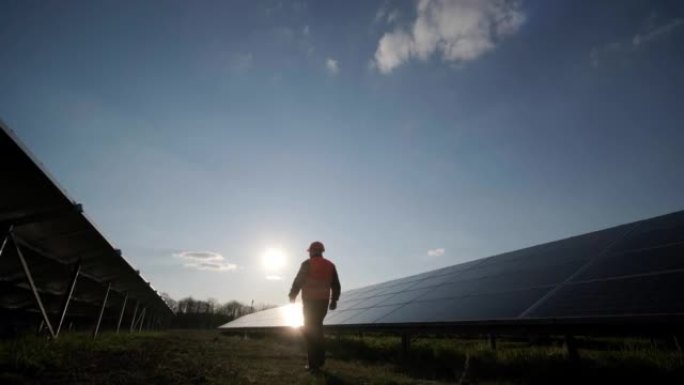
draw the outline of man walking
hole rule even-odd
[[[292,285],[289,295],[290,302],[294,302],[300,290],[302,291],[304,322],[303,332],[307,349],[308,361],[307,370],[314,372],[319,370],[325,364],[325,351],[323,329],[322,323],[328,309],[332,311],[336,309],[341,289],[337,272],[334,264],[323,257],[324,245],[317,241],[311,244],[308,250],[310,258],[302,263]]]

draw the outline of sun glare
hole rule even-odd
[[[289,327],[296,328],[302,327],[304,322],[303,318],[302,307],[301,303],[293,303],[281,307],[281,314],[286,323]]]
[[[262,256],[262,263],[265,268],[269,270],[278,270],[284,267],[286,262],[286,258],[285,254],[281,249],[275,248],[268,248]]]

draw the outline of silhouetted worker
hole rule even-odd
[[[323,257],[324,245],[317,241],[310,244],[308,250],[310,258],[302,263],[292,285],[289,295],[290,302],[294,302],[300,290],[302,291],[304,326],[303,332],[306,344],[308,360],[307,370],[316,371],[325,364],[325,350],[323,328],[322,324],[328,310],[336,310],[341,288],[337,271],[334,264]]]

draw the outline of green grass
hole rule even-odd
[[[361,337],[345,336],[330,344],[330,351],[341,359],[360,359],[371,362],[390,362],[409,376],[452,382],[464,378],[471,382],[487,382],[502,383],[511,382],[532,384],[594,382],[647,383],[684,383],[684,369],[681,353],[674,349],[652,346],[649,342],[634,339],[620,340],[587,339],[578,341],[580,347],[596,345],[602,348],[580,348],[581,361],[575,364],[569,360],[566,349],[560,340],[542,345],[530,345],[528,341],[520,342],[500,340],[496,350],[491,349],[488,342],[484,340],[427,337],[414,339],[407,354],[402,354],[400,338],[388,336],[367,336]],[[468,356],[468,369],[464,368]]]
[[[371,335],[363,337],[349,335],[328,337],[329,358],[324,372],[318,376],[304,372],[305,356],[300,339],[296,335],[260,336],[225,335],[217,331],[169,331],[137,334],[102,334],[95,342],[86,334],[67,334],[52,342],[35,336],[0,342],[0,384],[283,384],[423,384],[450,383],[495,384],[528,383],[532,384],[565,383],[684,383],[684,372],[679,351],[667,346],[654,347],[643,340],[579,340],[582,360],[579,365],[571,363],[559,341],[531,346],[526,342],[500,340],[496,352],[484,340],[426,337],[414,339],[407,355],[402,352],[400,337],[384,335]]]
[[[0,384],[257,384],[426,384],[430,382],[413,379],[396,371],[387,364],[364,364],[331,359],[325,371],[319,375],[312,375],[304,371],[305,357],[298,338],[244,338],[240,336],[225,336],[216,331],[170,331],[166,332],[116,335],[103,334],[94,341],[87,335],[65,335],[54,341],[48,341],[43,338],[30,337],[0,342]]]

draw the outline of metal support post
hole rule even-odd
[[[0,257],[1,257],[7,244],[8,244],[12,230],[13,230],[13,226],[10,226],[8,230],[3,239],[2,244],[0,247]]]
[[[141,318],[140,320],[138,332],[140,332],[142,331],[143,323],[145,319],[146,311],[146,306],[141,313]]]
[[[118,334],[120,330],[120,328],[123,318],[125,311],[126,306],[128,297],[128,294],[126,294],[124,300],[121,310],[117,325],[116,333]]]
[[[55,337],[56,335],[52,326],[49,320],[48,316],[30,272],[29,268],[13,233],[10,231],[10,236],[15,247],[24,272],[28,281],[32,291],[37,304],[39,308],[44,321],[50,333],[51,337]]]
[[[491,333],[489,335],[489,343],[490,347],[492,350],[496,350],[497,348],[497,339],[495,334]]]
[[[579,364],[580,362],[580,358],[578,350],[576,341],[572,335],[568,334],[565,338],[566,346],[568,352],[568,356],[571,362],[575,364]]]
[[[680,365],[684,365],[684,356],[682,352],[682,348],[678,337],[677,335],[673,335],[673,341],[677,350],[679,357]]]
[[[111,287],[111,283],[108,283],[107,289],[101,306],[97,323],[93,333],[93,340],[97,337],[105,309]]]
[[[139,303],[137,300],[135,305],[133,314],[130,325],[129,332],[133,332],[135,324],[137,314],[138,306],[139,308]]]
[[[410,349],[411,341],[410,335],[408,333],[404,333],[401,337],[402,355],[405,358],[407,358]]]
[[[61,314],[57,328],[55,337],[58,337],[60,333],[70,302],[80,273],[81,264],[79,260],[76,266],[73,273],[70,286],[68,291],[65,297],[63,302]]]

